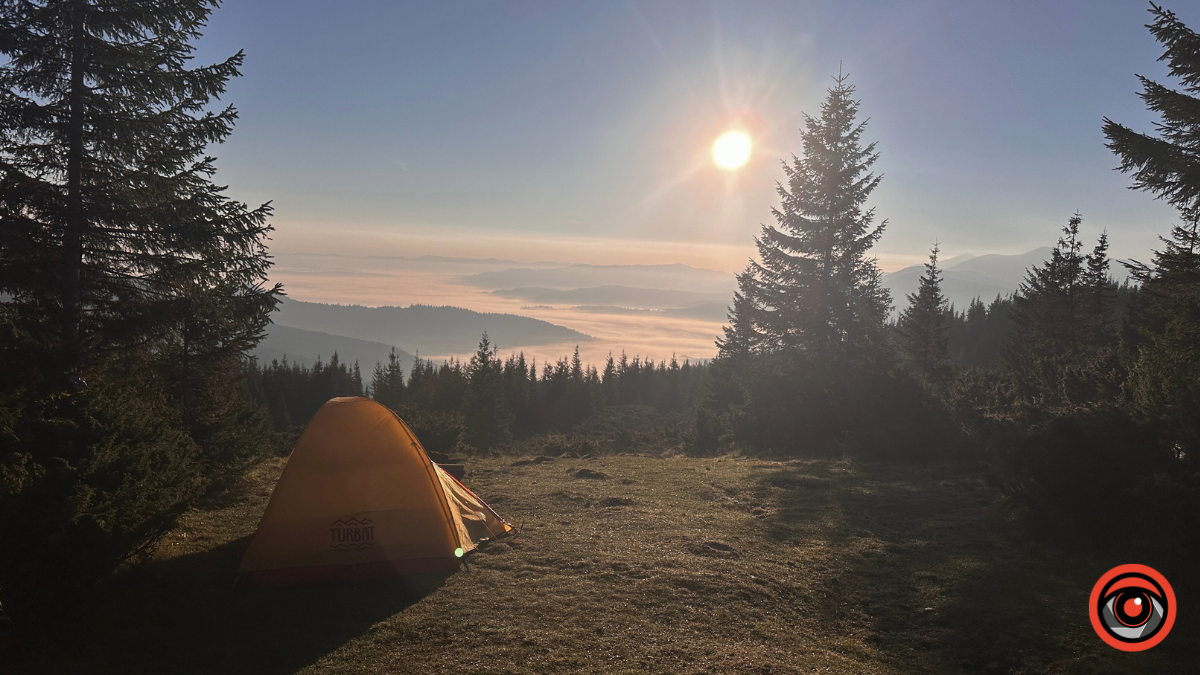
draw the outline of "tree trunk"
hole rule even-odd
[[[63,311],[64,363],[68,373],[77,374],[82,364],[82,354],[80,330],[83,239],[86,222],[81,191],[82,175],[84,113],[84,20],[85,0],[72,0],[71,23],[71,73],[69,103],[67,175],[67,216],[63,243],[64,271],[62,295]]]

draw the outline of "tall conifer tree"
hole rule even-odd
[[[783,165],[788,183],[776,186],[782,202],[773,210],[777,226],[764,225],[756,241],[761,261],[752,262],[752,272],[742,290],[755,303],[758,322],[771,346],[788,350],[796,348],[824,363],[871,360],[883,346],[883,330],[891,299],[881,284],[881,273],[868,251],[881,236],[887,221],[874,226],[874,209],[864,209],[865,202],[882,178],[869,172],[878,157],[874,144],[861,145],[866,122],[857,122],[858,104],[846,76],[838,75],[817,117],[805,115],[802,155]]]
[[[513,416],[502,385],[503,365],[486,332],[482,336],[476,353],[471,359],[466,371],[468,382],[463,406],[467,427],[467,442],[478,450],[484,451],[510,440],[510,426]]]
[[[1142,286],[1145,320],[1139,327],[1141,342],[1128,386],[1134,402],[1143,412],[1166,417],[1181,426],[1188,452],[1200,451],[1200,218],[1194,218],[1191,222],[1174,227],[1171,239],[1165,239],[1163,249],[1155,252],[1152,266],[1136,264],[1131,271]]]
[[[1086,340],[1085,324],[1079,312],[1085,273],[1085,264],[1079,232],[1082,216],[1074,213],[1062,230],[1062,235],[1052,250],[1050,259],[1038,266],[1031,268],[1015,296],[1015,327],[1009,350],[1010,360],[1030,358],[1061,359],[1081,347]]]
[[[1159,59],[1168,63],[1170,76],[1178,80],[1181,89],[1174,89],[1139,75],[1143,88],[1140,94],[1148,109],[1159,114],[1158,136],[1137,132],[1105,117],[1104,129],[1110,149],[1121,158],[1120,170],[1133,174],[1133,188],[1148,191],[1176,206],[1184,223],[1174,227],[1150,265],[1134,263],[1129,268],[1142,287],[1145,319],[1139,328],[1140,344],[1127,387],[1134,403],[1144,414],[1166,421],[1170,442],[1190,457],[1200,450],[1200,252],[1200,35],[1181,22],[1172,11],[1152,5],[1153,21],[1147,27],[1165,49]]]
[[[0,583],[17,606],[31,613],[74,597],[129,558],[145,553],[199,495],[239,472],[265,448],[263,419],[240,395],[243,355],[259,338],[280,290],[266,286],[269,206],[252,209],[227,197],[212,180],[215,164],[207,149],[230,134],[237,111],[213,105],[243,62],[241,53],[211,66],[192,67],[193,45],[217,1],[213,0],[0,0],[0,303],[0,317],[13,330],[0,334],[0,400],[18,428],[0,439],[0,465],[18,456],[29,472],[16,483],[0,475],[0,564]],[[75,395],[59,395],[68,382]]]
[[[734,294],[733,301],[727,312],[728,323],[723,329],[724,337],[716,341],[720,358],[737,360],[746,358],[762,344],[763,337],[755,326],[755,314],[756,310],[752,297],[755,291],[755,281],[752,267],[737,276],[738,287]]]

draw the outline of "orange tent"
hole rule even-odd
[[[431,462],[413,432],[390,409],[361,396],[331,399],[313,417],[291,454],[241,564],[240,575],[267,585],[284,585],[336,579],[361,579],[456,568],[460,558],[483,541],[511,531],[512,527],[458,481]]]

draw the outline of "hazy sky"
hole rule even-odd
[[[578,262],[685,262],[735,271],[743,265],[760,222],[769,222],[780,158],[800,151],[801,112],[815,113],[840,64],[856,86],[885,177],[872,202],[891,225],[878,249],[886,270],[920,259],[936,237],[947,253],[1017,253],[1054,242],[1057,228],[1079,209],[1089,238],[1107,227],[1116,254],[1144,256],[1174,220],[1172,211],[1145,193],[1131,191],[1102,142],[1102,115],[1147,130],[1152,120],[1137,97],[1136,72],[1166,81],[1158,45],[1143,26],[1149,16],[1140,2],[532,2],[412,3],[378,0],[228,0],[214,15],[199,55],[208,61],[245,48],[244,74],[226,96],[242,113],[232,139],[217,149],[220,182],[247,201],[275,200],[276,250],[402,255],[451,254]],[[721,171],[710,162],[710,146],[721,131],[743,127],[755,142],[750,164],[736,172]],[[1192,27],[1200,27],[1200,7],[1168,2]]]

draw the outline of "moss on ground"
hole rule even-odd
[[[188,513],[178,529],[161,542],[152,562],[124,574],[50,639],[20,645],[20,670],[28,672],[197,673],[663,672],[858,673],[1187,673],[1200,659],[1194,623],[1182,617],[1173,634],[1151,653],[1121,654],[1103,645],[1090,630],[1085,608],[1090,585],[1108,567],[1132,560],[1109,560],[1035,540],[1009,518],[1004,498],[981,480],[958,469],[867,466],[844,460],[777,462],[725,457],[708,459],[602,456],[588,459],[481,458],[470,462],[466,483],[522,531],[482,547],[457,574],[279,590],[233,587],[236,569],[284,461],[271,460],[252,471],[231,507]]]

